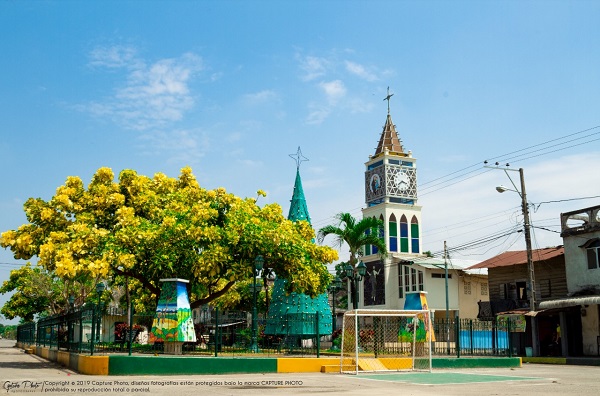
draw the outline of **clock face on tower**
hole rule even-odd
[[[416,167],[412,166],[391,164],[382,163],[382,164],[366,171],[365,174],[365,195],[366,201],[369,205],[373,205],[388,201],[392,203],[400,203],[413,204],[417,198]]]
[[[398,189],[402,191],[406,191],[409,187],[410,179],[407,173],[401,170],[397,173],[396,174],[394,178],[394,184]]]
[[[408,166],[398,166],[388,165],[386,168],[386,179],[390,181],[387,193],[387,195],[404,199],[413,199],[417,198],[416,175],[416,168]]]

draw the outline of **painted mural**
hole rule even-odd
[[[417,316],[418,320],[408,320],[406,326],[400,328],[398,334],[399,340],[403,342],[411,342],[413,339],[413,332],[416,332],[416,342],[435,341],[435,335],[433,331],[432,325],[429,315],[422,314]],[[429,310],[425,292],[416,292],[414,293],[407,293],[405,297],[404,311]]]
[[[196,338],[190,305],[186,286],[187,280],[179,279],[164,279],[159,300],[150,335],[149,342],[195,342]]]

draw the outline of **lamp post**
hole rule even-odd
[[[255,259],[253,265],[253,296],[252,319],[252,337],[250,349],[253,352],[258,352],[259,350],[257,340],[257,301],[256,282],[256,278],[263,267],[264,263],[264,259],[262,255],[258,255]]]
[[[535,283],[534,264],[532,256],[532,251],[530,229],[530,224],[529,213],[526,194],[523,168],[515,169],[510,169],[504,169],[511,182],[515,188],[514,190],[501,186],[496,187],[496,190],[500,193],[507,191],[513,191],[520,195],[522,203],[522,211],[524,219],[524,230],[526,246],[527,260],[527,269],[529,285],[529,307],[530,311],[535,311],[536,307],[536,298]],[[537,321],[535,316],[531,316],[532,342],[533,357],[539,355],[537,328]],[[519,172],[521,190],[519,191],[506,171],[509,170]]]
[[[336,325],[337,319],[335,311],[335,307],[336,303],[335,298],[337,293],[341,288],[342,281],[341,280],[338,276],[336,276],[334,281],[330,284],[329,288],[329,292],[332,293],[332,333],[336,331]]]
[[[344,268],[343,276],[351,282],[351,290],[353,309],[356,310],[358,309],[358,282],[362,281],[363,278],[366,273],[366,266],[361,260],[355,269],[349,262]]]

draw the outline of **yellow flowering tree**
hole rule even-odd
[[[236,283],[251,278],[254,258],[260,254],[277,275],[286,278],[289,290],[314,296],[324,292],[331,279],[325,265],[337,260],[337,252],[331,248],[313,244],[314,232],[308,223],[287,221],[277,203],[258,206],[256,198],[240,198],[220,188],[209,190],[200,187],[190,168],[183,168],[178,178],[170,178],[160,173],[151,178],[129,170],[122,171],[116,182],[111,168],[100,168],[86,189],[79,177],[69,177],[49,201],[31,198],[23,205],[29,223],[1,234],[0,246],[11,249],[16,259],[39,258],[38,264],[62,278],[71,279],[82,275],[97,279],[109,279],[118,283],[128,278],[138,299],[158,298],[160,288],[159,279],[176,277],[190,280],[190,297],[192,309],[226,295]]]

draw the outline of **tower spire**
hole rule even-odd
[[[384,125],[376,151],[374,155],[375,157],[385,152],[385,150],[394,153],[404,155],[404,150],[401,141],[398,136],[395,126],[392,121],[390,113],[390,98],[394,95],[389,93],[389,86],[387,90],[387,95],[384,99],[384,101],[387,100],[388,111],[385,125]]]
[[[296,161],[297,169],[294,187],[288,216],[288,220],[296,221],[305,220],[311,223],[306,201],[303,191],[301,176],[300,177],[299,169],[301,162],[310,160],[303,155],[299,146],[296,154],[290,154],[289,156]]]

